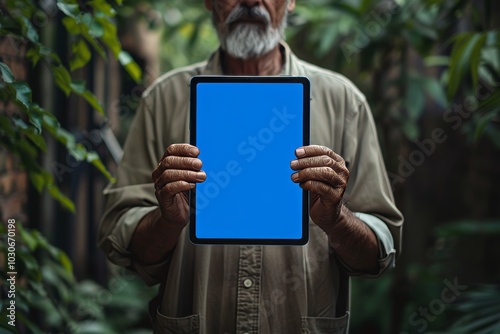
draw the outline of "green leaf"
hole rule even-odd
[[[39,41],[39,37],[37,32],[36,30],[28,19],[27,17],[20,17],[21,22],[23,30],[23,32],[28,40],[34,43],[36,43]]]
[[[75,206],[72,200],[65,196],[60,190],[54,183],[52,179],[52,181],[48,186],[47,184],[47,189],[50,195],[56,200],[65,208],[70,211],[70,212],[75,213]]]
[[[31,272],[36,272],[40,269],[38,263],[35,258],[31,253],[25,252],[16,251],[16,255],[21,259],[21,261],[24,265],[28,274]]]
[[[44,137],[40,134],[35,133],[31,132],[27,131],[29,132],[25,132],[26,136],[41,150],[44,152],[46,152],[47,148],[46,143]]]
[[[15,96],[16,100],[21,106],[25,111],[29,110],[31,102],[31,89],[27,83],[21,82],[14,82],[8,85],[14,89],[15,92]]]
[[[429,67],[438,66],[449,66],[450,59],[446,56],[431,56],[424,58],[424,64]]]
[[[28,129],[28,125],[24,122],[24,120],[18,117],[12,117],[12,120],[13,122],[16,126],[18,131],[21,130],[26,130]]]
[[[88,90],[84,90],[86,91],[82,94],[81,95],[93,108],[101,114],[104,115],[104,110],[102,106],[95,95],[91,92]]]
[[[57,7],[65,14],[70,17],[75,18],[80,14],[79,6],[76,4],[68,4],[62,1],[58,0],[57,3]]]
[[[45,188],[52,197],[60,203],[63,207],[67,209],[71,212],[75,212],[75,207],[73,202],[67,197],[63,194],[54,182],[52,175],[46,170],[40,171],[30,171],[29,174],[31,180],[37,191],[41,192]]]
[[[472,55],[478,44],[481,41],[483,34],[463,33],[456,40],[451,54],[450,71],[448,90],[448,97],[451,99],[458,89],[463,80],[465,72],[469,68],[470,70],[470,64]],[[482,43],[484,44],[484,39]]]
[[[87,3],[94,9],[95,12],[100,12],[105,15],[109,17],[113,17],[116,13],[112,6],[106,1],[100,0],[92,0]]]
[[[69,95],[72,89],[71,88],[71,77],[68,71],[62,64],[51,65],[51,69],[54,75],[56,85],[63,91],[66,96],[70,96]]]
[[[332,47],[336,41],[337,40],[338,32],[337,26],[332,24],[330,24],[325,26],[322,32],[321,37],[318,48],[316,51],[317,55],[321,57],[326,55],[327,53]]]
[[[72,17],[67,16],[62,19],[62,22],[66,29],[71,35],[75,35],[80,34],[80,27],[76,20]]]
[[[102,46],[98,43],[96,39],[91,36],[87,31],[83,31],[82,34],[90,45],[92,45],[92,46],[97,53],[104,59],[107,59],[107,56],[105,51]]]
[[[478,82],[478,73],[482,49],[486,41],[487,35],[482,33],[474,45],[471,53],[470,60],[470,68],[472,79],[473,89],[476,89]]]
[[[498,109],[493,111],[479,117],[474,133],[474,140],[477,141],[479,140],[487,127],[491,122],[494,119],[500,114],[500,108]]]
[[[421,80],[422,84],[426,91],[440,106],[444,108],[447,107],[448,103],[445,90],[443,86],[439,83],[439,81],[433,78],[429,77],[428,78],[424,78]]]
[[[91,53],[85,40],[81,39],[80,38],[77,42],[72,45],[73,58],[70,61],[70,71],[74,71],[75,70],[83,67],[90,61],[91,57]]]
[[[67,147],[67,148],[75,145],[75,139],[73,135],[71,133],[59,126],[58,126],[55,131],[54,135],[58,141]]]
[[[71,145],[72,146],[69,145],[67,146],[68,150],[73,157],[78,161],[82,161],[86,158],[87,154],[86,148],[82,145],[78,143],[79,144]]]
[[[37,135],[38,133],[39,135],[42,131],[43,114],[47,112],[36,104],[32,104],[30,107],[29,114],[28,112],[29,120],[30,124],[33,125],[36,130]]]
[[[135,82],[139,83],[141,81],[142,73],[141,69],[138,65],[129,54],[125,51],[121,51],[118,55],[118,59],[121,65],[125,67],[126,70]]]
[[[5,83],[13,83],[15,79],[14,78],[13,74],[10,69],[5,63],[1,62],[0,63],[0,72],[2,79]]]
[[[23,229],[18,229],[20,237],[30,250],[33,251],[37,248],[38,244],[38,243],[35,238],[31,235],[31,233],[22,228]]]
[[[419,135],[419,129],[415,123],[416,122],[409,121],[405,121],[403,124],[403,131],[408,139],[412,141],[417,140]]]
[[[29,172],[29,176],[32,184],[40,194],[43,189],[44,185],[44,183],[45,185],[43,176],[41,173],[32,171],[33,172]]]
[[[102,17],[95,19],[101,25],[103,29],[103,33],[101,38],[104,43],[111,51],[114,56],[117,58],[121,50],[121,45],[118,39],[117,34],[117,29],[115,24],[106,18]]]
[[[58,257],[60,262],[63,267],[67,272],[67,273],[71,274],[73,273],[73,269],[72,264],[70,260],[66,254],[64,252],[60,251]]]
[[[454,41],[453,47],[450,58],[450,64],[447,95],[451,99],[458,89],[461,82],[462,77],[465,70],[461,63],[461,59],[465,48],[467,46],[467,42],[471,37],[472,33],[463,33],[452,37],[453,38],[449,39]]]
[[[92,152],[88,152],[86,160],[99,170],[110,182],[115,183],[116,179],[112,176],[106,168],[97,154],[98,153]]]
[[[405,106],[408,112],[410,119],[414,121],[419,118],[423,110],[425,103],[425,95],[420,84],[419,80],[414,78],[410,78],[407,82],[406,92],[405,97]]]
[[[79,95],[81,95],[85,93],[86,89],[86,81],[82,80],[75,80],[70,83],[70,87],[73,92]]]
[[[91,36],[95,38],[100,38],[104,36],[105,30],[98,20],[91,19],[93,20],[90,22],[88,31]]]

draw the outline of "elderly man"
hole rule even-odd
[[[117,183],[105,189],[106,209],[99,231],[100,246],[112,262],[135,271],[149,284],[161,283],[159,296],[151,308],[155,333],[347,333],[349,313],[347,306],[348,285],[344,285],[346,274],[376,276],[393,265],[400,242],[402,216],[395,206],[383,163],[372,117],[365,98],[352,83],[342,76],[299,60],[282,40],[288,13],[295,8],[295,0],[204,0],[206,8],[212,12],[214,25],[220,40],[220,48],[208,61],[166,73],[145,92],[127,140],[124,155],[117,174]],[[189,82],[194,75],[283,75],[307,76],[311,82],[311,145],[297,148],[290,164],[290,181],[310,192],[310,239],[306,246],[197,246],[190,243],[186,226],[189,219],[188,193],[197,183],[206,181],[208,175],[203,171],[198,148],[185,143],[189,141]],[[278,197],[281,189],[272,189]]]

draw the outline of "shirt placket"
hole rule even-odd
[[[238,279],[236,333],[239,334],[254,334],[258,333],[259,317],[259,303],[262,260],[262,246],[240,246]]]

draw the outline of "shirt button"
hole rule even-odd
[[[248,278],[244,280],[243,283],[244,287],[249,288],[253,285],[253,281],[250,279]]]

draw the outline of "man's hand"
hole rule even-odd
[[[202,162],[198,157],[200,152],[197,147],[187,144],[172,144],[166,150],[157,167],[152,174],[152,178],[156,189],[155,194],[158,201],[162,217],[168,222],[182,227],[187,224],[189,212],[188,191],[194,188],[196,183],[205,181],[206,177],[205,172],[201,171]]]
[[[301,188],[310,191],[310,215],[313,221],[326,232],[332,228],[336,223],[341,212],[342,204],[342,200],[349,176],[349,172],[342,157],[337,154],[327,147],[311,145],[298,148],[295,152],[297,159],[291,161],[291,168],[299,172],[292,173],[292,180],[300,185]]]

